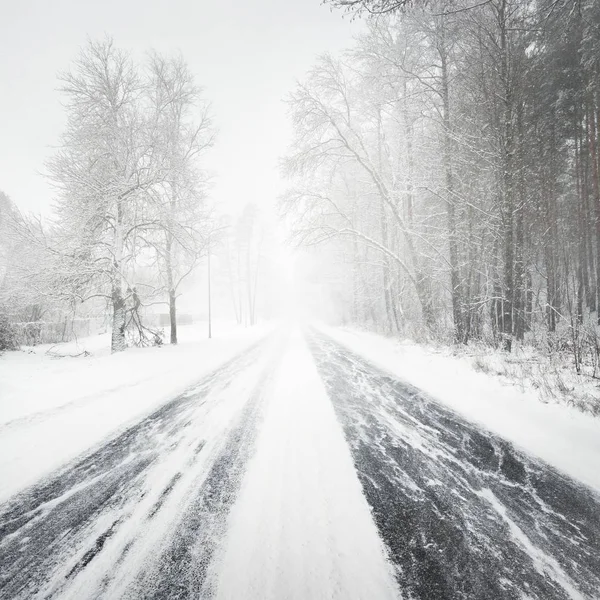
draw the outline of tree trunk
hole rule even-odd
[[[585,197],[583,193],[583,189],[581,175],[581,146],[578,133],[575,136],[575,162],[576,184],[577,198],[578,202],[577,207],[577,219],[580,235],[578,242],[577,284],[577,321],[579,324],[583,323],[583,308],[586,301],[589,307],[590,295],[588,273],[586,261],[587,257],[586,253],[587,243],[587,230],[585,216]]]
[[[518,148],[518,171],[519,175],[518,182],[518,203],[515,209],[515,227],[516,239],[515,243],[514,308],[514,331],[516,339],[520,341],[524,339],[525,327],[525,314],[526,290],[524,254],[525,234],[524,216],[526,197],[525,180],[524,176],[525,166],[523,119],[523,107],[519,106],[517,110]]]
[[[464,343],[465,337],[462,303],[462,296],[458,257],[456,219],[452,157],[451,120],[450,115],[448,67],[447,62],[447,54],[445,38],[445,19],[443,15],[440,19],[440,38],[438,47],[441,63],[443,110],[443,128],[444,132],[443,149],[446,189],[446,204],[450,270],[451,299],[454,329],[454,338],[457,343]]]
[[[173,266],[172,254],[173,242],[172,236],[169,231],[166,234],[166,259],[165,263],[169,298],[170,335],[170,343],[174,345],[178,344],[177,333],[176,310],[176,291],[174,287]]]
[[[123,227],[124,213],[121,199],[117,199],[116,214],[114,231],[113,254],[114,252],[113,271],[113,287],[112,291],[113,317],[111,347],[111,353],[122,351],[126,349],[125,329],[126,327],[126,304],[123,294],[123,284],[122,263],[124,242],[123,235]]]
[[[392,296],[390,276],[390,261],[388,256],[384,254],[382,266],[382,278],[385,306],[387,328],[390,333],[394,331],[394,324],[397,332],[398,328],[397,316]],[[384,247],[389,248],[389,243],[387,225],[387,220],[385,210],[385,202],[380,195],[379,209],[380,213],[380,228],[381,242]],[[378,113],[378,167],[380,172],[383,172],[382,149],[381,116],[381,111],[379,108]]]
[[[237,272],[238,294],[239,318],[239,324],[241,325],[244,319],[243,303],[242,296],[242,286],[241,263],[241,250],[239,240],[237,246]]]
[[[406,158],[407,162],[406,166],[407,170],[407,175],[405,201],[405,212],[407,221],[410,229],[413,230],[414,223],[413,206],[413,175],[414,169],[413,146],[413,128],[408,111],[407,99],[408,95],[407,87],[405,78],[403,88],[404,101],[403,112],[403,116]]]
[[[111,352],[113,353],[122,351],[126,349],[125,331],[126,321],[126,307],[120,286],[115,286],[112,293],[113,315],[111,346]]]
[[[507,4],[506,0],[501,0],[498,15],[500,30],[500,73],[503,89],[503,109],[502,158],[501,162],[502,170],[502,206],[504,277],[503,286],[502,319],[503,346],[505,350],[510,352],[512,348],[513,324],[514,280],[514,204],[513,158],[514,146],[513,115],[513,87],[511,79],[508,41]]]
[[[254,324],[254,316],[252,302],[252,284],[251,261],[251,237],[249,237],[248,241],[246,259],[246,291],[248,306],[248,311],[249,323],[252,327]]]
[[[588,131],[589,154],[592,170],[592,179],[594,199],[595,215],[596,251],[596,283],[597,287],[596,294],[596,305],[600,307],[600,188],[599,171],[596,153],[596,131],[595,116],[593,106],[588,109],[587,129]],[[600,309],[597,314],[597,321],[600,325]]]
[[[169,305],[170,327],[170,343],[174,345],[178,344],[177,331],[177,327],[176,298],[176,294],[174,289],[169,289]]]

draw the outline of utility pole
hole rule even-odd
[[[211,254],[210,237],[209,233],[208,240],[208,259],[207,263],[208,283],[208,338],[211,339],[212,337],[211,308]]]

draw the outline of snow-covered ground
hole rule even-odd
[[[269,325],[244,328],[218,321],[213,327],[213,339],[207,339],[205,323],[179,328],[179,345],[148,348],[132,348],[123,353],[111,355],[109,335],[97,335],[67,344],[37,346],[17,352],[7,352],[0,357],[0,502],[100,441],[108,435],[148,413],[161,403],[172,398],[199,380],[202,376],[265,336],[270,329]],[[89,356],[81,355],[86,350]]]
[[[51,477],[9,501],[0,512],[0,553],[0,598],[137,598],[192,597],[253,600],[322,598],[327,600],[400,599],[393,568],[362,491],[349,448],[301,331],[281,329],[266,342],[237,357],[177,398]]]
[[[257,344],[264,330],[222,336],[222,347],[207,340],[184,343],[178,348],[130,352],[106,360],[139,364],[136,354],[143,354],[155,367],[125,387],[42,411],[39,406],[5,423],[0,442],[22,463],[25,477],[1,462],[10,482],[40,480],[0,505],[0,600],[29,599],[207,598],[257,600],[359,600],[413,598],[576,600],[595,598],[600,585],[600,495],[503,440],[518,437],[520,446],[548,453],[547,440],[533,425],[508,427],[509,420],[526,418],[528,410],[552,410],[458,361],[373,336],[345,331],[280,328]],[[556,434],[575,436],[575,427],[532,412]],[[388,371],[415,382],[443,402],[435,401]],[[55,462],[61,467],[43,478]],[[193,371],[194,386],[184,383]],[[504,427],[503,437],[489,432]],[[133,390],[136,399],[126,407]],[[524,434],[533,430],[533,442]]]
[[[570,476],[600,492],[600,418],[585,414],[572,407],[560,404],[543,404],[536,393],[501,381],[495,376],[476,371],[468,359],[445,354],[411,343],[355,330],[320,326],[325,333],[345,346],[391,374],[411,384],[475,422],[506,439],[530,454],[538,457]]]

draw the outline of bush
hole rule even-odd
[[[0,351],[11,350],[15,350],[19,347],[16,328],[14,326],[5,314],[0,314]]]

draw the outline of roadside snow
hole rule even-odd
[[[109,336],[95,336],[73,343],[54,346],[51,351],[65,355],[78,354],[84,350],[93,353],[89,356],[53,358],[46,353],[50,346],[41,346],[26,351],[5,353],[0,359],[0,503],[4,500],[97,443],[105,437],[176,396],[214,369],[264,336],[270,328],[264,326],[245,329],[219,323],[213,329],[213,340],[206,339],[206,326],[202,324],[180,328],[180,345],[130,350],[111,356]]]
[[[380,368],[411,384],[487,429],[494,432],[529,453],[545,461],[564,473],[600,492],[600,419],[561,404],[543,404],[532,391],[524,391],[513,385],[503,384],[494,376],[475,371],[466,358],[443,355],[412,343],[400,342],[373,334],[351,330],[320,326],[322,331],[352,351],[362,356]]]
[[[169,372],[178,358],[188,356],[191,350],[200,349],[199,344],[210,343],[215,346],[221,346],[226,340],[247,338],[254,339],[255,329],[241,329],[229,323],[219,323],[215,328],[214,340],[206,340],[206,323],[196,325],[179,327],[180,344],[175,348],[166,343],[162,348],[132,348],[123,353],[110,355],[110,334],[95,335],[71,342],[59,344],[46,344],[33,347],[25,347],[20,351],[3,353],[0,357],[0,426],[35,413],[52,410],[83,398],[104,394],[118,388],[146,380],[156,373],[155,369]]]
[[[349,449],[306,344],[299,331],[293,331],[274,382],[256,453],[248,467],[239,497],[231,512],[223,559],[218,562],[218,600],[270,600],[319,598],[325,600],[391,599],[399,597],[392,571],[355,471]]]

